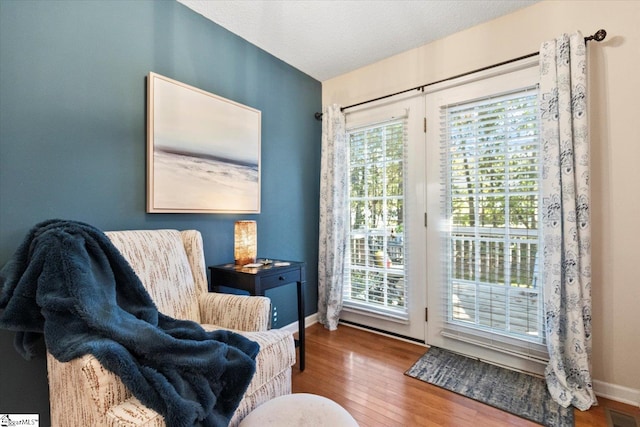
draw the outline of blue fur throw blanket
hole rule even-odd
[[[142,403],[162,414],[168,426],[227,426],[255,372],[255,358],[259,350],[258,344],[230,331],[207,332],[195,322],[174,319],[159,312],[134,271],[104,233],[90,225],[74,221],[52,220],[37,224],[29,233],[12,258],[0,271],[0,327],[16,331],[15,347],[27,360],[34,355],[35,341],[43,335],[49,352],[59,361],[64,362],[91,353],[109,370],[115,373]]]

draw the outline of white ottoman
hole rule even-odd
[[[358,427],[357,422],[343,407],[329,399],[321,396],[303,393],[298,393],[278,397],[263,404],[254,410],[240,422],[239,427],[263,427],[267,426],[286,427]]]

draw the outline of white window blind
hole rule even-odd
[[[408,317],[407,282],[406,266],[407,262],[405,218],[405,208],[407,123],[406,117],[359,128],[349,130],[349,239],[346,264],[346,274],[343,295],[343,303],[345,307],[367,312],[393,320],[405,321]]]
[[[537,86],[441,108],[441,138],[444,181],[443,209],[449,224],[444,243],[446,250],[444,274],[448,292],[443,292],[446,317],[442,334],[447,337],[487,346],[500,351],[542,359],[547,358],[544,343],[544,319],[542,309],[542,288],[538,282],[540,261],[539,206],[540,157]]]

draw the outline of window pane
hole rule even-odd
[[[479,243],[480,247],[479,275],[479,282],[487,283],[505,286],[505,261],[507,258],[505,255],[505,243],[503,239],[497,238],[493,238],[489,235],[484,235]]]
[[[476,290],[475,285],[455,282],[452,282],[451,286],[452,292],[452,315],[454,319],[461,321],[475,323],[476,309]]]
[[[529,292],[512,289],[509,294],[509,323],[511,332],[518,334],[535,337],[542,333],[538,330],[540,321],[537,317],[539,310],[538,304],[540,299],[536,292]]]
[[[365,202],[362,200],[352,200],[350,203],[350,222],[351,230],[363,230],[365,227],[365,220],[366,216],[365,209]]]
[[[404,191],[403,185],[404,181],[404,171],[403,169],[404,165],[402,161],[395,161],[387,163],[386,168],[386,195],[390,197],[393,196],[402,196]]]
[[[372,164],[367,167],[366,172],[366,178],[367,190],[366,195],[369,197],[382,197],[384,194],[384,166],[381,164]]]
[[[386,202],[386,208],[387,216],[386,225],[388,230],[390,228],[392,233],[395,232],[398,227],[402,226],[403,222],[404,214],[404,208],[403,210],[404,203],[404,199],[388,199]]]
[[[365,142],[362,134],[351,134],[350,137],[350,148],[349,146],[350,163],[352,166],[359,165],[363,165],[365,161],[366,150],[364,150]]]
[[[365,161],[368,163],[376,163],[381,162],[384,158],[384,153],[382,133],[382,128],[377,128],[366,131],[366,138]]]
[[[355,299],[365,301],[366,299],[366,271],[357,269],[352,269],[350,273],[350,292],[347,297],[350,299]]]
[[[351,168],[350,173],[350,197],[354,198],[357,197],[365,197],[365,170],[364,166],[359,166]]]
[[[470,280],[475,280],[475,261],[476,257],[475,248],[475,241],[464,236],[465,235],[458,234],[456,236],[452,236],[452,254],[451,261],[452,265],[451,274],[452,279]]]
[[[367,266],[367,261],[368,251],[366,250],[365,241],[364,237],[352,237],[350,240],[350,253],[351,257],[350,261],[352,266]]]
[[[506,288],[502,288],[502,289],[490,286],[478,286],[479,310],[479,324],[488,327],[500,330],[506,330],[507,305],[506,292]]]
[[[446,207],[450,218],[451,230],[449,235],[450,255],[449,264],[450,320],[483,329],[489,329],[517,337],[542,338],[543,321],[539,304],[540,290],[537,281],[539,257],[538,202],[540,171],[540,150],[538,136],[537,90],[526,90],[521,93],[508,94],[443,109],[443,121],[446,126],[446,136],[443,141],[447,179]]]
[[[406,317],[408,313],[406,296],[407,292],[405,269],[404,191],[406,174],[404,157],[406,141],[406,121],[401,120],[351,132],[349,136],[350,146],[350,206],[350,241],[344,300],[345,305],[353,304],[359,308],[364,304],[371,310],[386,310],[379,313],[387,313],[391,310],[395,316]]]
[[[384,227],[384,204],[382,199],[375,199],[366,201],[367,209],[367,217],[366,228],[377,230]]]

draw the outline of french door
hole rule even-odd
[[[430,314],[426,343],[526,371],[542,373],[545,356],[541,285],[538,279],[541,266],[538,201],[541,169],[538,130],[537,63],[522,63],[491,71],[492,75],[469,76],[465,81],[448,83],[448,87],[434,88],[426,97],[426,114],[430,125],[427,132],[427,210],[431,218],[427,232],[428,302]]]
[[[349,237],[347,245],[345,285],[341,320],[421,341],[425,340],[426,279],[425,258],[425,198],[424,177],[425,135],[423,126],[424,104],[422,95],[378,103],[372,107],[347,112],[346,119],[349,148],[349,211],[348,215]]]

